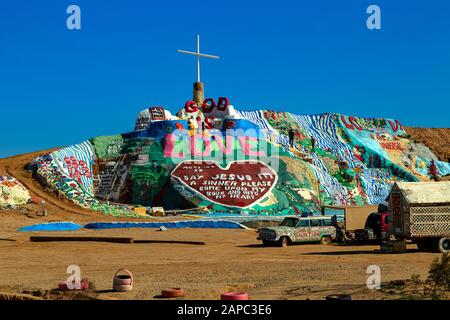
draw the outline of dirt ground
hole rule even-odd
[[[60,281],[67,279],[66,269],[70,265],[79,265],[82,275],[95,283],[95,289],[88,296],[99,299],[153,299],[160,294],[162,289],[180,286],[186,290],[188,299],[218,299],[221,293],[228,291],[248,291],[253,299],[322,299],[329,294],[351,294],[354,299],[385,299],[400,298],[392,294],[377,292],[366,289],[367,267],[374,264],[381,267],[383,283],[401,279],[409,279],[414,273],[426,277],[430,263],[438,254],[416,252],[416,245],[410,244],[408,254],[375,254],[376,246],[351,246],[339,245],[323,246],[318,244],[298,245],[285,248],[271,247],[262,247],[256,239],[256,233],[252,230],[206,229],[172,229],[164,232],[153,229],[128,229],[93,231],[61,232],[56,235],[87,235],[132,237],[137,240],[178,240],[201,241],[207,245],[163,244],[140,243],[136,244],[120,244],[88,242],[61,242],[39,243],[29,241],[30,233],[19,233],[14,230],[21,226],[36,223],[39,219],[20,216],[16,213],[0,213],[1,224],[0,231],[0,292],[14,294],[55,289]],[[135,290],[128,293],[111,293],[113,275],[120,268],[128,268],[135,276]],[[55,235],[55,233],[33,233],[33,235]]]
[[[126,220],[114,218],[79,208],[44,191],[22,167],[41,152],[0,160],[0,175],[12,175],[22,182],[33,194],[46,200],[49,216],[38,217],[39,205],[31,204],[14,211],[0,211],[0,298],[35,299],[49,298],[56,299],[155,299],[165,288],[182,287],[187,291],[186,299],[218,299],[221,293],[228,291],[248,291],[252,299],[321,299],[330,294],[351,294],[354,299],[396,299],[401,297],[393,291],[369,291],[366,286],[368,265],[377,265],[381,268],[383,285],[395,280],[408,279],[415,273],[426,279],[430,263],[438,254],[417,252],[415,244],[410,244],[408,252],[403,254],[375,254],[374,250],[380,248],[374,245],[354,246],[338,245],[324,246],[317,244],[297,245],[285,248],[263,247],[257,242],[255,230],[203,229],[172,229],[164,232],[153,229],[123,229],[97,231],[89,230],[56,233],[33,233],[33,235],[87,235],[123,237],[132,237],[137,240],[170,240],[203,241],[205,245],[137,243],[133,244],[122,244],[87,242],[61,242],[39,243],[29,241],[30,233],[17,233],[19,227],[45,222],[58,221],[73,221],[80,224],[91,222]],[[67,279],[66,268],[71,265],[79,265],[82,275],[95,284],[95,289],[83,294],[61,294],[51,290],[57,288],[58,283]],[[135,280],[134,291],[127,293],[115,293],[111,291],[113,274],[120,268],[127,268],[133,273]],[[172,221],[173,217],[152,218]]]

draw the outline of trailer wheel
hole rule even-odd
[[[438,246],[439,252],[443,253],[450,252],[450,238],[441,238],[439,241]]]
[[[324,245],[330,245],[332,243],[332,239],[331,236],[323,236],[320,241],[321,244]]]

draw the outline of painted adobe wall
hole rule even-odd
[[[201,114],[199,110],[184,109],[178,113],[183,119],[174,117],[162,107],[146,109],[139,114],[134,131],[124,134],[94,138],[81,144],[62,149],[36,161],[36,177],[44,184],[83,207],[118,216],[134,216],[133,206],[162,206],[167,209],[179,209],[206,207],[211,211],[259,214],[318,213],[322,204],[335,205],[358,205],[383,203],[394,181],[416,181],[428,179],[427,166],[433,154],[428,150],[423,150],[404,137],[405,133],[398,121],[387,119],[365,119],[336,114],[300,115],[266,110],[248,111],[226,110]],[[450,174],[450,164],[436,161],[440,175]],[[295,132],[294,147],[289,146],[289,129]],[[108,204],[108,200],[125,205]],[[206,130],[202,131],[202,122],[206,124]]]
[[[0,176],[0,207],[5,206],[14,206],[23,205],[31,201],[31,197],[29,192],[24,185],[14,178],[9,176]]]

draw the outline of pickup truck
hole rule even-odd
[[[296,243],[319,242],[322,244],[331,244],[336,238],[336,229],[333,225],[331,217],[326,217],[318,216],[316,217],[308,217],[304,218],[294,217],[288,217],[283,220],[279,226],[262,228],[258,230],[258,235],[257,240],[262,241],[263,245],[266,246],[277,245],[283,247]]]

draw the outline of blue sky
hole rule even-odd
[[[403,124],[428,127],[450,127],[450,2],[445,0],[417,1],[396,0],[296,1],[203,1],[154,1],[30,0],[3,2],[0,8],[0,157],[76,143],[95,136],[120,133],[132,130],[137,112],[151,105],[162,105],[175,112],[191,98],[192,84],[195,80],[195,58],[177,53],[176,49],[195,50],[195,34],[201,33],[203,51],[222,56],[221,60],[202,61],[202,76],[208,97],[228,96],[235,107],[242,109],[268,108],[302,114],[336,112],[366,117],[386,117],[399,119]],[[366,8],[371,4],[380,5],[382,12],[382,29],[373,31],[366,29]],[[81,30],[69,31],[66,27],[66,9],[71,3],[81,7]]]

